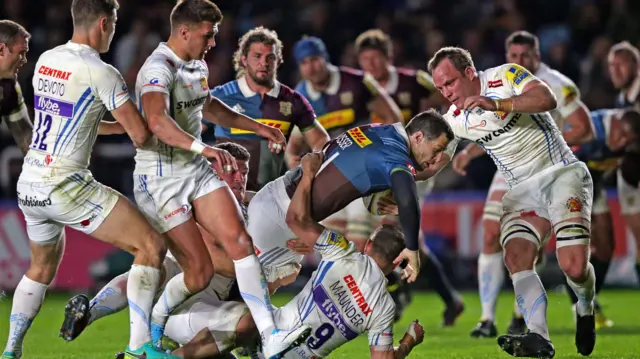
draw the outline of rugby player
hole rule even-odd
[[[27,55],[29,48],[28,43],[31,35],[19,24],[10,20],[0,20],[0,124],[4,121],[18,146],[23,153],[26,154],[31,143],[32,126],[17,78],[18,73],[20,69],[27,61]]]
[[[557,99],[558,107],[550,112],[558,128],[563,130],[563,136],[568,145],[572,146],[588,142],[593,138],[593,134],[589,112],[580,99],[580,93],[576,86],[569,78],[550,68],[540,60],[539,42],[537,36],[525,31],[516,31],[509,36],[505,42],[506,60],[523,67],[549,86]],[[483,248],[478,260],[478,278],[480,297],[482,305],[482,314],[480,322],[471,332],[471,337],[496,337],[498,332],[495,321],[497,299],[504,282],[504,262],[499,239],[500,235],[500,218],[502,214],[502,198],[509,189],[505,178],[500,171],[496,171],[485,204],[483,216],[483,231],[484,235]],[[599,189],[595,191],[596,200],[592,210],[592,245],[599,247],[599,251],[594,252],[590,259],[595,271],[596,283],[604,280],[613,253],[612,248],[613,236],[611,232],[611,220],[604,190],[597,185]],[[464,173],[466,166],[473,157],[485,153],[477,144],[471,144],[454,157],[453,164],[456,171]],[[515,313],[507,330],[511,334],[522,334],[526,329],[525,321],[516,306]],[[537,269],[544,265],[544,253],[540,252]],[[597,316],[604,323],[604,315]],[[490,83],[487,92],[493,91]],[[573,296],[573,291],[568,287],[568,292]],[[494,82],[493,87],[499,89]],[[601,285],[596,284],[599,291]],[[598,178],[591,172],[593,178]]]
[[[301,325],[309,325],[314,333],[306,342],[285,355],[287,359],[325,358],[334,350],[363,333],[368,332],[371,358],[405,358],[414,347],[422,342],[424,335],[423,327],[416,321],[412,322],[397,348],[393,348],[393,328],[394,304],[386,288],[384,276],[393,270],[393,262],[404,246],[402,233],[393,226],[383,226],[375,231],[365,247],[364,255],[357,251],[354,244],[349,242],[342,236],[325,228],[312,219],[311,212],[312,183],[316,173],[322,163],[322,153],[312,153],[302,159],[302,176],[287,213],[287,221],[300,241],[314,248],[322,257],[320,265],[302,291],[285,306],[275,309],[276,322],[280,328],[294,328]],[[255,337],[255,327],[244,303],[226,301],[199,293],[175,311],[167,323],[166,334],[183,346],[172,353],[182,358],[209,358],[228,351],[238,345],[248,346],[250,352],[255,350],[255,345],[250,346],[251,338]],[[265,358],[259,349],[252,353],[252,358]]]
[[[130,340],[125,352],[132,358],[174,358],[153,348],[151,343],[148,323],[155,291],[159,283],[161,264],[166,251],[163,239],[149,224],[138,210],[122,195],[95,181],[88,167],[93,145],[98,134],[127,132],[137,148],[149,144],[152,136],[135,105],[130,99],[121,75],[113,68],[100,60],[99,54],[107,52],[115,31],[118,3],[114,0],[74,0],[71,5],[74,30],[71,41],[43,53],[36,64],[32,83],[35,91],[35,127],[17,186],[19,205],[25,217],[32,258],[30,267],[15,290],[9,328],[9,339],[2,358],[20,358],[25,335],[42,304],[47,287],[54,278],[64,250],[64,227],[68,226],[132,253],[135,257],[127,287],[127,297],[130,304]],[[23,29],[13,27],[11,39],[14,43],[11,52],[18,50],[23,61],[26,54],[28,35]],[[103,124],[101,118],[109,110],[119,124]],[[0,48],[1,53],[7,51],[7,41]]]
[[[371,74],[400,108],[405,123],[415,115],[432,107],[437,108],[444,103],[442,96],[434,87],[431,77],[426,71],[401,68],[392,65],[393,50],[390,37],[379,29],[374,29],[363,32],[355,39],[355,47],[360,66],[365,72]],[[423,266],[430,283],[442,299],[446,306],[443,315],[443,326],[454,325],[456,318],[465,310],[460,296],[452,287],[437,258],[424,246],[423,251],[426,255],[426,260]],[[396,271],[387,278],[389,282],[389,289],[394,299],[399,316],[404,307],[402,295],[410,296],[409,289]],[[425,186],[418,186],[420,200],[431,190],[433,181],[425,181]],[[388,216],[383,218],[383,223],[397,224],[397,216]],[[383,122],[373,113],[373,122]]]
[[[317,37],[305,37],[295,44],[293,54],[303,80],[295,87],[297,91],[307,98],[316,114],[320,123],[327,131],[332,139],[354,127],[371,123],[371,113],[376,113],[382,123],[391,124],[402,121],[400,110],[393,100],[371,75],[366,75],[361,71],[345,67],[338,67],[331,64],[324,42]],[[373,218],[360,201],[356,201],[326,219],[323,224],[346,235],[362,249],[374,226]],[[302,136],[294,134],[291,138],[287,151],[289,169],[297,166],[300,156],[304,152]]]
[[[240,38],[238,48],[234,55],[234,65],[238,79],[214,88],[210,93],[233,109],[269,126],[279,128],[288,139],[295,127],[299,128],[311,150],[319,151],[329,139],[328,134],[316,119],[314,112],[306,98],[280,82],[276,78],[277,69],[282,62],[282,44],[276,32],[262,27],[257,27],[246,33]],[[229,141],[240,144],[248,149],[253,159],[247,188],[251,191],[255,191],[281,175],[284,157],[284,153],[274,154],[268,148],[268,142],[256,134],[235,128],[216,126],[215,135],[218,143]]]
[[[169,314],[190,296],[206,288],[214,274],[214,267],[197,223],[209,233],[213,233],[234,262],[240,292],[254,316],[263,340],[266,357],[275,359],[291,348],[294,343],[309,333],[308,328],[302,327],[293,332],[279,330],[274,324],[267,286],[260,264],[253,250],[251,238],[247,233],[238,206],[226,184],[215,175],[208,162],[207,158],[220,162],[224,171],[236,169],[233,159],[226,151],[205,145],[200,139],[203,114],[217,125],[251,131],[270,140],[270,148],[277,153],[284,148],[285,138],[280,130],[255,121],[233,110],[211,95],[207,83],[208,69],[202,57],[214,46],[218,26],[223,16],[215,4],[207,0],[190,0],[177,3],[170,14],[171,32],[167,43],[161,43],[145,62],[138,74],[136,88],[138,101],[151,130],[159,139],[158,145],[149,149],[138,149],[134,174],[134,192],[137,202],[153,226],[168,237],[170,249],[184,272],[173,277],[167,284],[161,298],[154,307],[151,318],[151,335],[155,344],[159,345]]]
[[[456,47],[446,47],[437,51],[429,63],[428,68],[438,89],[452,105],[445,116],[457,136],[473,141],[487,152],[506,179],[510,189],[502,198],[503,214],[500,222],[501,244],[504,249],[504,261],[511,275],[518,304],[530,331],[522,335],[505,335],[498,338],[500,347],[511,355],[553,357],[555,350],[550,340],[546,318],[547,296],[534,267],[538,252],[553,229],[557,239],[557,256],[559,265],[579,300],[577,304],[576,346],[580,354],[589,355],[595,346],[595,328],[593,302],[595,291],[595,279],[593,267],[589,262],[590,217],[593,185],[586,165],[574,156],[548,111],[557,108],[557,101],[551,89],[518,64],[508,63],[479,73],[475,68],[469,51]],[[453,152],[448,152],[444,159],[449,159]]]
[[[638,186],[638,173],[640,173],[640,164],[639,157],[640,149],[636,144],[632,144],[625,149],[617,174],[617,186],[620,203],[621,211],[636,240],[636,262],[635,267],[637,276],[640,282],[640,190]],[[615,88],[621,90],[616,103],[617,108],[632,108],[640,112],[640,53],[637,48],[626,41],[613,45],[608,54],[609,75]]]

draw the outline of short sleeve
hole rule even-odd
[[[314,250],[318,252],[324,259],[333,260],[339,259],[347,256],[357,251],[354,245],[350,242],[342,235],[328,229],[325,229],[318,238],[314,246]]]
[[[504,76],[509,88],[513,91],[513,95],[518,95],[522,94],[524,88],[528,83],[538,79],[523,67],[516,64],[511,63],[501,66],[500,71],[504,71]]]
[[[91,73],[91,82],[92,90],[106,107],[108,111],[113,111],[130,99],[127,87],[120,73],[112,66],[105,64],[100,64],[103,66],[93,66]]]
[[[389,296],[387,300],[381,301],[384,309],[379,316],[372,321],[372,326],[368,331],[368,336],[369,346],[381,351],[388,350],[393,350],[393,344],[394,340],[393,335],[393,325],[395,305]]]
[[[561,116],[565,118],[572,114],[575,111],[580,108],[580,93],[577,87],[573,83],[567,82],[558,86],[554,89],[554,93],[558,101],[558,105],[557,109]]]
[[[314,111],[311,105],[307,99],[296,91],[294,94],[294,121],[296,126],[303,132],[315,127],[316,121],[316,116]]]
[[[144,65],[140,72],[138,79],[142,83],[138,85],[141,90],[140,96],[141,96],[149,92],[160,92],[165,94],[169,94],[172,88],[174,80],[174,74],[172,69],[168,63],[157,61],[151,61]]]
[[[436,88],[433,82],[431,75],[427,72],[423,70],[418,70],[416,73],[416,80],[417,82],[424,91],[420,91],[423,93],[429,94],[434,91],[436,91]],[[420,96],[423,97],[425,96]]]

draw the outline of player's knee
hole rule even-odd
[[[532,241],[521,238],[514,238],[507,243],[504,249],[505,253],[504,259],[505,265],[511,274],[526,270],[532,270],[534,266],[534,262],[537,254],[537,248]]]
[[[483,224],[483,232],[484,230],[483,239],[483,253],[488,254],[499,253],[502,249],[500,243],[500,225],[498,221],[484,219]]]
[[[27,277],[35,281],[49,286],[55,277],[58,267],[57,263],[32,263],[30,267],[26,273]]]
[[[244,227],[238,226],[238,228],[231,230],[227,231],[225,235],[226,238],[223,241],[226,252],[230,255],[233,260],[238,260],[243,258],[253,253],[253,247],[252,240],[250,236]]]
[[[138,263],[143,263],[158,268],[161,266],[167,250],[165,241],[162,235],[150,227],[146,234],[139,239],[131,252],[136,258]]]
[[[207,257],[205,258],[194,258],[189,261],[188,265],[183,265],[184,279],[187,288],[193,292],[201,291],[208,286],[214,274],[214,267],[208,255],[199,257]]]
[[[558,264],[559,266],[566,276],[575,281],[579,281],[583,280],[586,274],[586,269],[588,264],[589,250],[588,246],[582,245],[572,245],[574,246],[569,246],[558,248],[557,252]]]

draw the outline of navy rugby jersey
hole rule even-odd
[[[314,89],[308,81],[302,80],[296,87],[296,91],[306,97],[318,117],[320,123],[328,133],[330,137],[334,138],[351,128],[371,123],[370,114],[368,108],[368,104],[377,94],[374,88],[368,85],[365,80],[364,72],[346,67],[339,67],[328,65],[330,76],[329,85],[323,93]]]
[[[325,146],[325,161],[313,182],[312,193],[312,215],[315,221],[320,221],[340,210],[356,199],[366,196],[372,193],[383,191],[391,188],[391,174],[399,170],[407,171],[415,177],[415,163],[409,149],[408,137],[402,125],[398,123],[393,125],[372,124],[353,128],[335,138]],[[292,197],[302,174],[301,166],[289,171],[284,175],[288,196]]]
[[[303,132],[313,126],[316,119],[314,112],[306,99],[301,95],[290,88],[276,81],[274,87],[262,97],[249,88],[244,76],[239,79],[214,88],[211,94],[236,111],[264,124],[280,129],[288,141],[294,126],[298,126]],[[238,129],[215,126],[215,134],[217,142],[234,142],[246,147],[251,156],[247,189],[253,191],[257,190],[267,183],[277,178],[282,174],[284,151],[279,154],[271,153],[268,147],[268,141],[252,132]]]
[[[611,121],[615,121],[614,116],[619,118],[622,113],[620,110],[612,109],[601,109],[603,110],[590,111],[591,119],[594,131],[594,139],[587,143],[581,145],[575,153],[578,158],[586,163],[589,168],[593,171],[604,171],[616,168],[620,153],[612,151],[608,146],[611,125]]]

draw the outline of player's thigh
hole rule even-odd
[[[46,243],[42,243],[30,241],[31,263],[26,275],[31,279],[44,284],[50,284],[56,274],[64,252],[65,246],[65,233],[63,229],[58,236],[57,240]]]
[[[235,277],[235,269],[233,261],[226,252],[221,243],[217,240],[213,234],[206,231],[200,224],[198,227],[212,262],[215,263],[215,268],[216,274],[221,274],[228,277]]]

